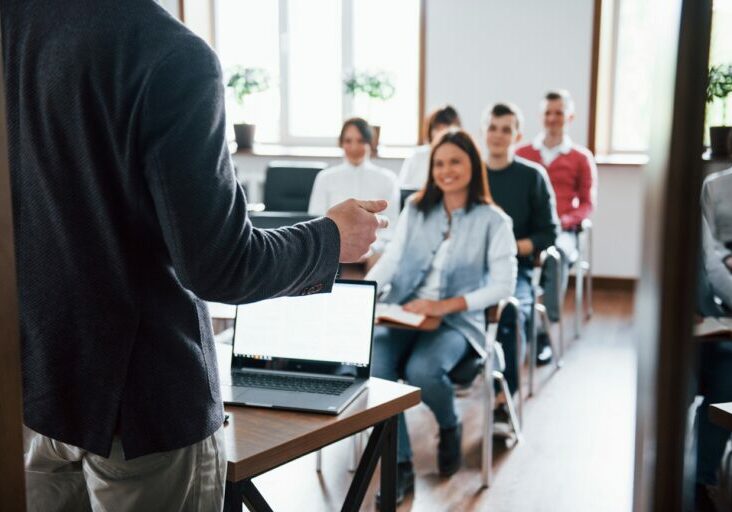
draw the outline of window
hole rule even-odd
[[[648,30],[651,13],[649,3],[630,0],[603,0],[602,2],[596,129],[595,145],[597,152],[603,154],[626,153],[643,153],[648,149],[653,67],[653,32]]]
[[[650,112],[653,89],[653,31],[647,28],[653,26],[653,14],[650,3],[631,0],[603,0],[602,4],[596,130],[595,145],[599,153],[643,153],[647,151],[650,137]],[[732,63],[732,33],[728,29],[732,24],[732,0],[714,0],[710,58],[710,65]],[[707,124],[722,124],[724,106],[718,100],[707,109]],[[732,122],[732,97],[728,97],[726,104],[728,113],[726,123]],[[708,143],[708,130],[705,129],[705,142]]]
[[[265,68],[272,79],[270,90],[247,97],[244,108],[238,107],[227,90],[227,113],[233,122],[244,119],[257,125],[256,142],[301,145],[332,145],[337,137],[343,120],[354,115],[365,117],[369,122],[382,126],[380,143],[388,145],[414,145],[417,141],[419,122],[418,116],[419,38],[420,0],[307,0],[215,0],[215,45],[225,72],[237,66]],[[345,95],[343,78],[353,70],[387,73],[395,87],[395,95],[385,102]]]

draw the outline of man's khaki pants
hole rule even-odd
[[[223,505],[226,465],[223,426],[211,436],[196,444],[176,450],[152,454],[125,461],[120,440],[115,437],[109,458],[98,456],[80,448],[56,441],[24,427],[24,453],[28,511],[141,511],[220,511]]]

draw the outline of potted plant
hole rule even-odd
[[[352,71],[345,76],[343,83],[347,94],[355,98],[360,95],[366,96],[368,103],[368,112],[366,118],[371,123],[371,107],[372,101],[386,101],[392,98],[396,92],[391,77],[386,72],[382,71],[371,72],[365,71]],[[381,126],[376,125],[372,125],[373,136],[372,149],[375,155],[377,150]]]
[[[245,68],[240,66],[233,68],[230,72],[230,76],[227,82],[227,87],[231,88],[235,99],[241,111],[243,112],[246,97],[252,94],[268,90],[270,86],[270,77],[268,72],[262,68]],[[237,145],[239,149],[251,149],[253,142],[255,129],[255,125],[242,122],[234,123],[234,128]]]
[[[726,142],[732,129],[727,123],[727,98],[732,92],[732,64],[724,64],[722,65],[712,66],[709,71],[706,93],[706,100],[709,105],[716,100],[721,101],[722,107],[722,126],[710,126],[710,140],[711,152],[713,156],[723,156],[727,154]]]

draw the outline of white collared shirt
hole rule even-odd
[[[560,154],[568,154],[571,150],[573,146],[571,138],[565,133],[561,143],[551,148],[545,146],[544,142],[546,135],[543,131],[533,140],[532,145],[534,149],[540,151],[542,161],[547,168]]]
[[[382,214],[388,218],[390,227],[379,232],[377,241],[374,245],[374,250],[378,251],[383,250],[383,245],[388,241],[399,216],[400,194],[395,173],[387,169],[376,166],[370,160],[366,159],[356,167],[346,160],[340,164],[321,171],[316,177],[310,199],[308,211],[310,215],[324,215],[329,208],[347,199],[352,198],[363,200],[374,200],[383,199],[389,202],[387,209]]]
[[[431,145],[423,145],[417,147],[412,155],[404,160],[399,175],[399,186],[404,189],[422,189],[426,183],[428,175],[431,150]]]

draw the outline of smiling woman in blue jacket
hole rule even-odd
[[[459,129],[451,129],[434,142],[430,159],[430,171],[424,188],[409,199],[399,219],[392,241],[367,278],[377,282],[386,302],[400,304],[408,311],[442,318],[441,326],[435,331],[417,331],[379,327],[375,332],[372,375],[396,381],[401,378],[422,389],[422,399],[434,413],[439,426],[438,465],[441,475],[453,475],[461,465],[461,425],[455,406],[453,387],[448,374],[469,351],[484,354],[484,309],[511,295],[514,290],[517,269],[516,246],[510,218],[493,204],[479,150],[469,134]],[[404,416],[399,417],[398,448],[398,500],[402,500],[414,487],[410,444]]]

